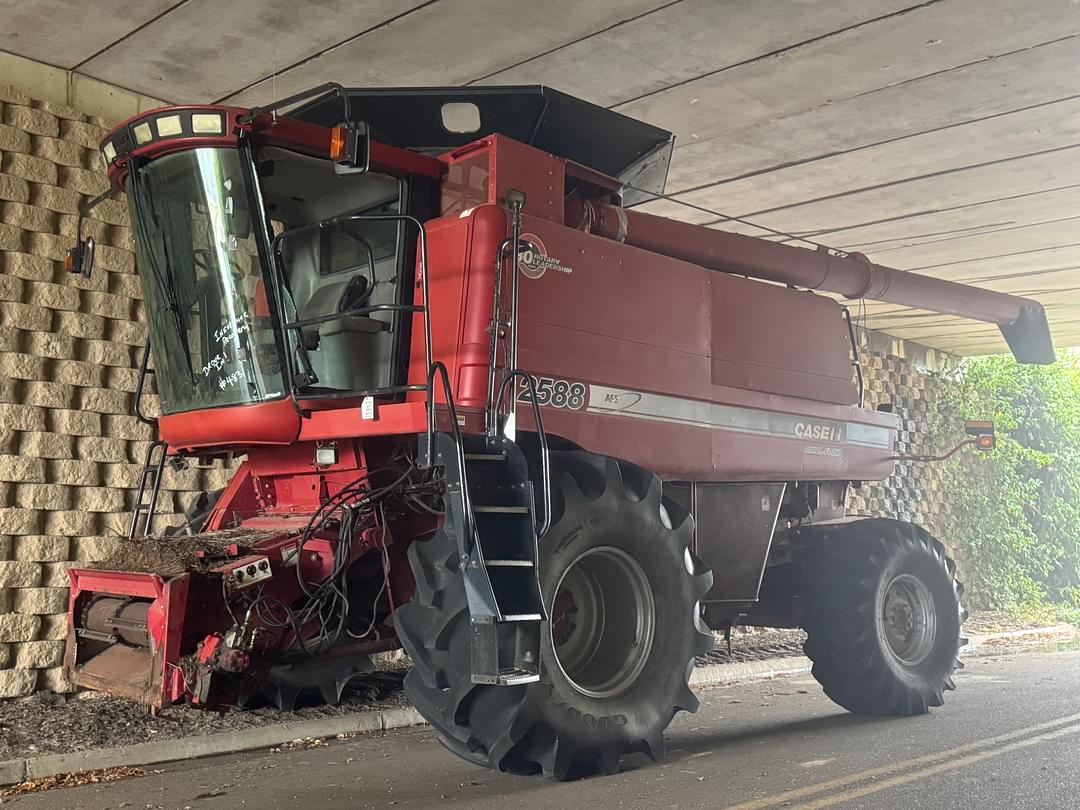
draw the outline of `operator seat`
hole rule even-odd
[[[331,273],[324,272],[322,231],[317,229],[294,234],[285,240],[286,272],[298,322],[325,319],[300,328],[301,343],[318,380],[313,387],[319,389],[366,391],[388,385],[384,376],[388,362],[391,322],[349,312],[369,303],[374,292],[368,280],[366,267],[346,269]]]

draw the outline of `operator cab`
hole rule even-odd
[[[498,201],[506,188],[497,186],[490,135],[496,134],[570,160],[566,191],[593,182],[612,192],[621,186],[613,177],[628,177],[623,197],[662,190],[672,143],[670,133],[542,87],[351,89],[328,84],[254,110],[212,105],[162,108],[145,112],[115,127],[101,144],[112,190],[127,193],[146,308],[161,411],[170,428],[161,434],[174,448],[286,443],[299,434],[302,412],[345,407],[373,396],[394,403],[428,390],[423,381],[432,363],[430,319],[423,296],[428,278],[418,275],[418,242],[424,242],[423,223],[439,216],[460,218],[475,206]],[[93,240],[80,240],[72,253],[71,271],[89,273]],[[552,195],[550,211],[561,223],[563,190],[540,184],[536,193]],[[528,185],[528,172],[509,161],[504,174]],[[424,352],[427,368],[410,369],[410,358]],[[234,406],[262,405],[262,410],[228,411]]]
[[[415,239],[406,239],[406,215],[415,196],[417,213],[428,214],[435,189],[431,176],[419,181],[407,165],[394,165],[405,150],[382,150],[383,164],[354,168],[331,159],[333,128],[283,118],[244,119],[244,109],[216,107],[154,110],[117,127],[102,147],[114,189],[127,192],[162,412],[167,415],[294,398],[316,408],[320,401],[379,395],[399,398],[404,393],[411,322]],[[423,168],[437,177],[437,162],[424,158]]]

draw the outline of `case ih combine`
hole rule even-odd
[[[403,646],[414,662],[405,689],[450,751],[487,767],[557,776],[614,771],[625,753],[662,754],[662,734],[676,712],[697,708],[687,682],[694,658],[735,623],[806,628],[815,675],[833,700],[856,713],[911,716],[941,704],[956,667],[964,614],[953,566],[940,542],[918,526],[896,520],[844,518],[845,494],[853,482],[886,477],[894,466],[895,416],[864,408],[851,323],[837,298],[878,300],[997,323],[1020,361],[1053,362],[1044,310],[1033,301],[880,267],[860,255],[794,247],[638,213],[624,206],[662,192],[672,145],[670,133],[542,87],[360,90],[327,85],[260,109],[186,105],[150,111],[116,127],[101,145],[113,187],[129,200],[161,407],[125,554],[102,569],[72,569],[67,668],[75,683],[158,707],[180,700],[211,709],[269,699],[287,707],[308,695],[333,702],[373,653]],[[183,526],[155,535],[155,503],[163,467],[242,456],[230,485],[199,500]],[[71,251],[71,270],[89,274],[94,246],[88,238]]]

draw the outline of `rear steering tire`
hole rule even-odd
[[[893,520],[866,520],[815,531],[805,546],[804,625],[808,637],[803,650],[813,662],[813,674],[831,699],[851,712],[870,715],[918,715],[944,703],[944,692],[955,688],[953,673],[962,666],[957,653],[964,642],[960,630],[966,614],[961,605],[963,589],[956,579],[954,562],[947,556],[943,544],[915,525]]]
[[[687,512],[662,498],[660,481],[653,474],[631,464],[578,451],[552,453],[553,522],[540,545],[540,586],[550,619],[541,640],[541,681],[518,687],[476,685],[471,682],[469,615],[454,541],[444,532],[410,547],[409,554],[418,587],[414,599],[398,611],[396,625],[415,666],[405,679],[406,693],[434,727],[442,743],[453,752],[480,765],[518,774],[542,773],[560,779],[617,771],[622,755],[641,752],[658,759],[663,753],[663,733],[677,710],[694,711],[699,703],[687,685],[695,657],[709,651],[713,638],[701,622],[698,602],[711,585],[711,575],[689,550],[693,522]]]

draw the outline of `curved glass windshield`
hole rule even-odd
[[[138,270],[144,291],[157,385],[164,414],[280,398],[285,392],[282,360],[271,317],[253,228],[262,227],[250,207],[250,197],[237,149],[203,148],[160,157],[131,171],[127,187],[136,244]]]

